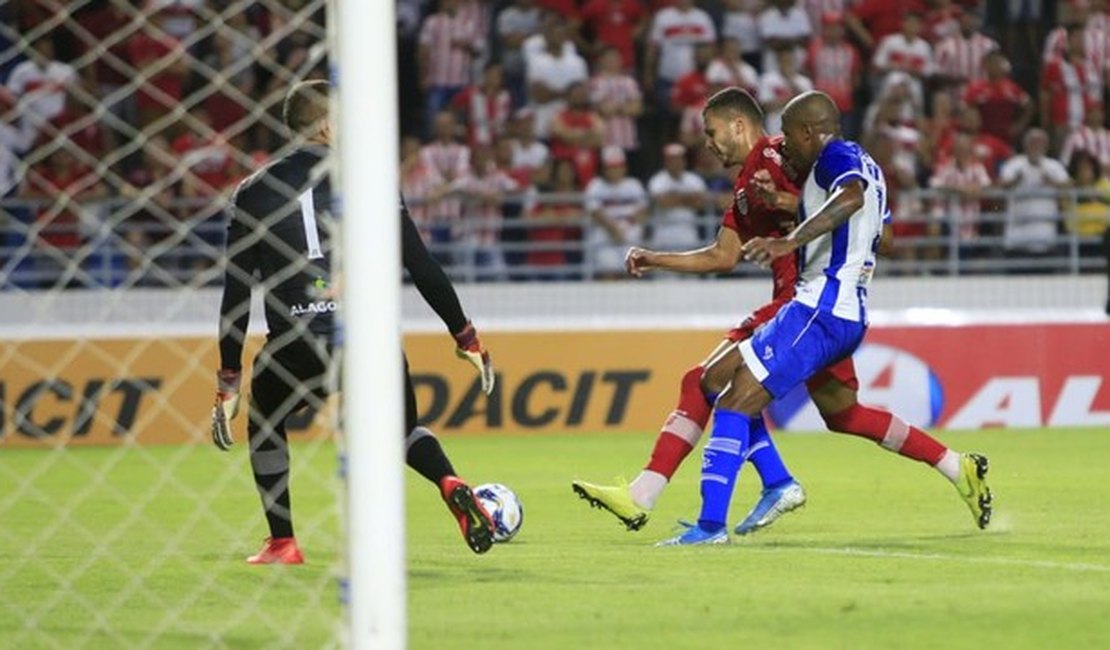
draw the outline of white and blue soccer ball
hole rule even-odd
[[[490,483],[477,486],[474,490],[475,495],[492,518],[494,525],[494,531],[493,542],[498,543],[509,542],[519,531],[523,522],[523,507],[521,501],[513,491],[504,485],[495,483]]]

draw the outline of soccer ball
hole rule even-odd
[[[501,484],[491,483],[477,486],[473,491],[494,522],[494,532],[493,541],[497,543],[509,542],[519,531],[523,522],[523,508],[520,500],[512,490]]]

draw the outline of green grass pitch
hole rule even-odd
[[[653,435],[447,437],[445,444],[463,475],[473,482],[501,482],[513,487],[525,504],[525,524],[518,538],[480,557],[468,552],[432,487],[410,471],[407,478],[409,646],[428,650],[745,647],[758,643],[784,648],[1090,648],[1110,645],[1110,491],[1104,468],[1110,453],[1110,430],[1059,430],[944,433],[944,443],[989,454],[996,507],[992,529],[979,532],[953,489],[932,471],[845,435],[778,435],[781,450],[809,493],[809,504],[770,529],[720,548],[655,548],[652,544],[669,535],[674,519],[697,513],[697,456],[681,470],[644,531],[629,534],[612,517],[576,498],[568,485],[573,478],[606,481],[616,474],[634,475],[647,452]],[[242,562],[265,534],[243,448],[225,456],[208,447],[0,451],[0,648],[335,648],[340,613],[334,580],[338,524],[334,451],[328,444],[295,444],[293,496],[298,529],[309,563],[302,567],[249,567]],[[743,472],[730,519],[737,521],[755,499],[757,484],[749,466]]]

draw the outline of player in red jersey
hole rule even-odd
[[[697,274],[726,272],[741,261],[743,243],[754,237],[782,237],[794,229],[800,176],[784,161],[781,136],[768,136],[763,130],[763,111],[750,94],[740,88],[726,88],[710,98],[703,112],[708,147],[726,167],[743,164],[736,181],[733,203],[725,214],[715,242],[697,250],[668,253],[632,247],[625,258],[628,272],[636,277],[655,269]],[[797,270],[793,255],[776,259],[771,266],[774,283],[771,302],[754,311],[719,344],[702,363],[686,371],[681,381],[678,405],[666,419],[646,467],[632,483],[604,486],[574,480],[572,487],[579,496],[617,516],[632,531],[645,526],[649,514],[671,477],[699,440],[708,421],[715,398],[729,382],[742,362],[736,343],[747,338],[793,297]],[[830,430],[865,437],[896,453],[934,467],[961,491],[961,455],[889,412],[858,404],[858,382],[851,357],[820,371],[806,382],[809,393]],[[760,501],[734,531],[742,535],[756,531],[805,503],[805,492],[785,467],[761,419],[753,419],[748,457],[764,482]],[[970,508],[978,526],[985,527],[989,516]],[[889,243],[889,228],[884,228],[884,242]]]

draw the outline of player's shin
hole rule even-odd
[[[787,468],[770,435],[762,415],[751,418],[750,443],[747,459],[753,466],[759,475],[763,486],[763,490],[772,490],[793,481],[793,477]]]
[[[729,505],[741,465],[746,454],[750,433],[750,417],[745,414],[717,408],[712,434],[704,450],[701,483],[702,506],[698,521],[699,527],[708,531],[718,530],[724,527],[727,517]]]
[[[711,406],[699,386],[704,369],[699,366],[689,370],[682,379],[679,400],[675,410],[668,416],[656,440],[647,466],[629,486],[630,495],[638,506],[651,510],[672,476],[699,441],[708,420]]]
[[[271,538],[290,538],[294,536],[289,489],[289,466],[290,460],[287,442],[283,431],[279,432],[267,425],[259,427],[251,427],[250,435],[251,441],[250,460],[257,490],[261,499]]]
[[[857,403],[837,413],[825,416],[828,427],[832,430],[868,438],[880,444],[883,448],[903,456],[932,466],[954,483],[959,476],[959,456],[927,433],[889,412],[861,405]]]
[[[438,440],[432,431],[424,427],[415,427],[406,437],[406,463],[425,478],[438,486],[446,476],[454,476],[456,472]]]

